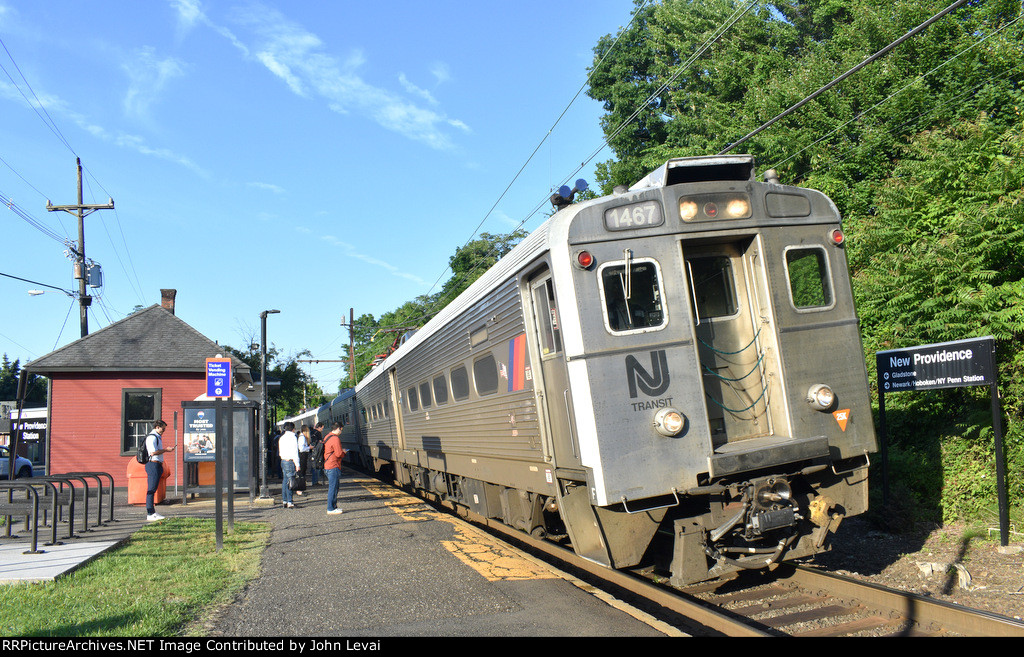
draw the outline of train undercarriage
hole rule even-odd
[[[725,576],[740,570],[772,568],[783,561],[807,557],[830,549],[829,540],[845,517],[864,512],[867,504],[867,466],[855,458],[844,472],[825,464],[810,465],[782,473],[758,473],[701,486],[651,502],[651,509],[638,509],[625,506],[591,507],[584,482],[561,480],[558,494],[552,495],[512,488],[408,464],[374,460],[373,466],[379,476],[390,476],[401,486],[417,494],[425,493],[531,535],[571,547],[579,555],[612,568],[645,568],[668,578],[673,586],[680,587]]]

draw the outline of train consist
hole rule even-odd
[[[842,519],[866,511],[868,454],[877,450],[866,374],[838,210],[821,192],[779,184],[772,171],[759,183],[751,156],[674,158],[633,186],[606,197],[572,203],[553,196],[559,210],[370,373],[353,389],[310,414],[325,422],[344,421],[343,441],[357,464],[531,534],[569,543],[578,555],[615,569],[650,564],[678,586],[822,552]]]

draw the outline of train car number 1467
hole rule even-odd
[[[654,200],[611,208],[605,211],[604,218],[606,229],[611,230],[625,230],[649,228],[659,226],[664,223],[664,217],[660,209],[660,205]]]

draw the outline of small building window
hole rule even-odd
[[[152,429],[156,420],[161,419],[161,389],[122,389],[122,444],[121,448],[123,453],[134,453]]]

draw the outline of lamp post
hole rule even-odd
[[[260,452],[261,478],[260,499],[269,499],[267,477],[267,442],[266,438],[267,406],[267,396],[266,373],[267,333],[266,324],[268,314],[278,314],[280,310],[264,310],[260,313],[261,323],[261,387],[260,410]]]

